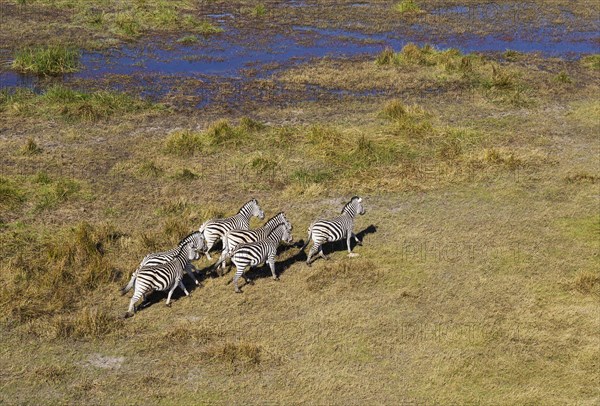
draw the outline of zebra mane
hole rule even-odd
[[[271,236],[271,234],[273,234],[279,227],[284,226],[285,226],[285,223],[281,222],[282,223],[279,223],[271,230],[267,236],[267,238]]]
[[[350,205],[356,200],[360,201],[362,199],[358,196],[353,196],[348,203],[345,204],[341,211],[341,214],[343,214]]]
[[[238,211],[238,213],[240,213],[247,207],[252,203],[258,204],[257,200],[258,199],[254,198],[250,200],[243,205],[242,206]]]
[[[278,213],[268,220],[267,221],[265,224],[266,225],[270,223],[270,222],[275,220],[278,217],[282,215],[283,215],[285,219],[285,214],[284,212],[280,212]]]
[[[190,240],[192,236],[198,233],[198,234],[201,232],[197,231],[193,231],[195,232],[192,232],[183,238],[182,238],[178,244],[180,247],[185,244]]]

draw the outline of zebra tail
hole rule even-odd
[[[230,257],[226,255],[221,258],[213,265],[212,269],[218,269],[219,266]]]
[[[306,248],[309,244],[311,239],[312,233],[312,231],[310,227],[308,230],[308,234],[307,239],[305,243],[300,250],[302,252],[304,252]]]

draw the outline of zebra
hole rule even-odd
[[[252,230],[230,230],[225,233],[222,239],[223,243],[223,250],[219,261],[222,262],[222,271],[225,267],[227,262],[225,259],[231,251],[232,251],[240,244],[264,240],[277,225],[284,223],[291,231],[291,224],[287,219],[284,212],[280,212],[267,221],[262,227]]]
[[[142,267],[160,265],[168,262],[172,260],[182,246],[191,244],[197,247],[198,252],[206,250],[206,243],[203,234],[197,231],[186,236],[178,243],[178,247],[168,251],[150,254],[146,255],[132,275],[127,285],[121,289],[121,295],[125,294],[134,286],[135,280],[139,271]],[[186,272],[197,285],[200,285],[193,273],[198,271],[191,262],[188,262],[185,268]]]
[[[356,241],[357,245],[363,245],[353,232],[354,219],[357,214],[364,215],[366,211],[363,206],[362,198],[355,196],[342,208],[341,215],[331,220],[327,220],[321,219],[314,222],[308,227],[308,237],[306,242],[300,251],[304,251],[312,239],[314,243],[309,252],[306,262],[308,266],[311,266],[313,256],[318,252],[321,257],[328,260],[330,258],[323,253],[322,245],[327,242],[339,241],[346,237],[348,253],[348,256],[353,257],[359,254],[352,254],[350,242],[352,237]]]
[[[256,199],[252,199],[243,205],[237,214],[231,217],[219,219],[208,220],[201,225],[199,232],[203,233],[207,246],[205,254],[208,260],[212,260],[209,251],[218,240],[229,230],[238,229],[249,230],[249,225],[250,217],[254,216],[264,220],[264,213],[260,207]]]
[[[190,244],[184,244],[178,247],[178,249],[172,260],[162,264],[142,266],[137,273],[134,285],[134,292],[127,312],[125,318],[133,316],[135,312],[135,305],[141,297],[145,301],[146,295],[155,290],[164,291],[169,289],[166,305],[170,307],[171,295],[178,285],[188,297],[189,293],[182,282],[183,273],[189,261],[197,260],[200,256],[197,246],[193,242]]]
[[[266,262],[269,266],[274,280],[278,280],[275,270],[275,257],[277,253],[277,249],[281,241],[288,243],[292,242],[292,228],[283,222],[274,228],[264,240],[238,245],[229,255],[230,260],[236,267],[236,272],[233,281],[236,293],[242,293],[238,286],[238,280],[242,275],[247,283],[251,283],[251,280],[244,275],[244,272],[247,268],[259,265]],[[221,263],[221,259],[215,265],[217,268]]]

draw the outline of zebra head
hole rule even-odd
[[[342,214],[347,214],[353,217],[357,214],[362,215],[364,215],[366,212],[363,205],[363,199],[357,196],[354,196],[349,203],[346,204],[342,210]]]
[[[262,209],[260,207],[257,200],[256,199],[252,199],[251,201],[246,204],[251,206],[249,206],[252,216],[257,217],[262,220],[264,219],[264,213]]]
[[[193,261],[198,260],[200,257],[199,248],[195,242],[191,240],[191,242],[185,245],[182,249],[186,252],[188,260]]]
[[[290,244],[293,240],[292,231],[292,227],[290,223],[286,221],[286,223],[281,223],[284,225],[283,230],[282,241],[288,244]]]

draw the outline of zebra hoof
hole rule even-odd
[[[170,302],[165,304],[167,305],[166,306],[170,308],[172,305]]]
[[[306,262],[306,264],[309,268],[310,267],[313,265],[309,262]]]
[[[124,320],[125,319],[132,317],[133,317],[133,313],[127,312],[123,315]]]
[[[356,245],[360,246],[364,246],[363,245],[362,241],[358,241],[357,240]]]
[[[274,277],[273,279],[274,281],[278,281],[281,279],[278,277]]]
[[[254,281],[250,279],[249,279],[245,281],[247,282],[246,283],[250,285],[254,285]]]
[[[123,296],[127,293],[126,292],[124,289],[120,289],[120,295]]]
[[[242,292],[242,290],[238,289],[239,290],[235,290],[235,293],[241,294]]]

